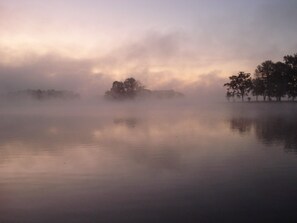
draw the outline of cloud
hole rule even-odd
[[[218,61],[205,59],[202,54],[197,53],[195,49],[191,48],[192,44],[190,38],[182,32],[161,33],[154,31],[146,34],[143,38],[120,47],[103,56],[81,59],[76,59],[64,56],[58,53],[53,52],[49,54],[41,55],[31,52],[27,52],[26,57],[15,58],[15,61],[0,64],[0,88],[3,91],[13,91],[27,89],[53,89],[70,90],[78,92],[84,96],[103,95],[106,90],[110,89],[111,85],[114,80],[118,80],[122,81],[128,77],[134,77],[142,82],[147,88],[156,90],[161,89],[173,89],[184,93],[189,96],[195,96],[196,98],[207,99],[221,98],[224,94],[222,72],[223,69]],[[0,54],[5,56],[7,52],[2,48]]]
[[[52,54],[51,55],[39,56],[34,56],[24,61],[20,64],[13,65],[9,64],[0,64],[0,87],[4,92],[28,89],[52,89],[73,90],[84,94],[95,93],[101,93],[102,89],[106,88],[110,82],[110,78],[103,74],[95,76],[92,75],[91,70],[92,64],[95,63],[91,60],[78,60],[66,58]]]

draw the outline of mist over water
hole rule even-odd
[[[97,104],[92,102],[51,103],[11,104],[0,111],[0,222],[191,222],[195,221],[200,222],[294,222],[296,215],[295,203],[297,196],[296,190],[297,150],[297,124],[295,104],[264,104],[218,103],[200,104],[190,100],[120,102],[116,103],[99,100]]]
[[[297,177],[297,103],[288,101],[297,99],[297,54],[297,0],[211,0],[61,0],[40,1],[36,0],[0,0],[0,223],[165,223],[225,223],[264,223],[297,223]]]

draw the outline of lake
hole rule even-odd
[[[297,222],[297,104],[289,103],[274,104],[262,103],[221,103],[217,105],[192,105],[188,103],[162,103],[158,105],[141,103],[126,103],[91,106],[70,105],[46,106],[42,104],[12,106],[1,110],[0,116],[0,222],[163,222]]]

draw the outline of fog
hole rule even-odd
[[[141,7],[142,3],[137,4],[133,1],[128,1],[124,4],[117,2],[126,10],[134,12],[137,18],[122,16],[123,12],[116,7],[111,7],[114,3],[104,3],[100,0],[97,4],[89,2],[85,3],[76,0],[71,11],[64,12],[63,7],[69,4],[69,0],[60,4],[58,1],[37,4],[35,0],[31,2],[34,7],[14,1],[4,2],[0,5],[0,58],[0,93],[30,89],[50,89],[75,91],[81,95],[83,99],[97,98],[103,95],[105,91],[110,89],[112,82],[116,80],[122,81],[129,77],[133,77],[140,81],[148,88],[154,90],[173,89],[202,102],[215,101],[224,101],[225,93],[222,86],[226,81],[227,77],[241,71],[253,73],[256,66],[262,62],[269,59],[276,61],[281,60],[284,55],[295,53],[296,45],[296,2],[291,0],[283,1],[267,1],[263,0],[250,3],[233,1],[223,4],[218,1],[213,2],[201,1],[187,1],[187,5],[177,0],[172,4],[150,1],[145,9]],[[156,8],[159,3],[162,10],[156,14]],[[176,14],[174,9],[177,5],[181,12]],[[81,14],[82,5],[87,12]],[[91,5],[96,4],[89,12]],[[101,33],[106,33],[104,39]],[[49,10],[44,9],[50,5]],[[102,12],[104,8],[109,11]],[[92,15],[86,14],[91,11]]]
[[[227,102],[225,83],[229,81],[228,77],[242,71],[253,74],[256,66],[266,60],[283,61],[283,56],[297,53],[297,0],[212,0],[119,0],[53,0],[49,1],[31,0],[0,0],[0,222],[145,222],[296,222],[297,180],[297,105],[286,98],[282,101],[263,101],[248,100],[243,103],[237,99]],[[116,83],[111,91],[114,80],[122,82],[131,77],[141,81],[141,85],[131,79],[124,83]]]
[[[275,218],[292,219],[295,215],[294,204],[296,200],[296,180],[297,128],[295,103],[205,103],[190,97],[171,100],[147,100],[109,101],[95,98],[70,101],[57,100],[53,101],[20,101],[1,105],[0,116],[0,192],[2,200],[0,207],[0,222],[66,222],[70,220],[78,222],[91,222],[99,220],[105,222],[155,222],[156,212],[161,222],[183,222],[186,217],[205,222],[219,222],[222,218],[229,222],[239,222],[252,216],[262,220]],[[235,214],[230,215],[230,210],[234,210]],[[275,206],[280,211],[274,213]],[[221,214],[216,215],[218,208]]]
[[[0,92],[3,94],[10,92],[19,91],[28,89],[41,90],[53,89],[58,90],[69,90],[79,93],[83,99],[97,98],[104,95],[104,92],[110,89],[114,80],[122,81],[129,77],[133,77],[142,83],[146,88],[154,90],[168,90],[172,89],[193,97],[200,100],[222,100],[225,94],[222,86],[225,80],[221,76],[221,71],[215,69],[207,73],[203,72],[203,67],[208,66],[210,62],[204,62],[198,59],[196,55],[186,43],[189,40],[181,33],[173,33],[165,34],[152,32],[148,34],[140,40],[119,47],[102,56],[97,56],[85,58],[74,58],[54,52],[43,54],[39,54],[28,51],[25,56],[18,57],[18,52],[5,49],[0,47],[0,54],[5,59],[0,62]],[[7,55],[17,55],[10,57]],[[197,59],[195,64],[192,62]]]

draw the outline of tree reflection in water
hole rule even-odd
[[[297,152],[297,119],[295,118],[278,115],[279,116],[257,117],[251,118],[241,117],[237,117],[229,119],[230,128],[232,131],[236,131],[243,135],[249,134],[253,131],[255,135],[260,141],[266,145],[279,144],[283,145],[285,151],[290,152]]]

